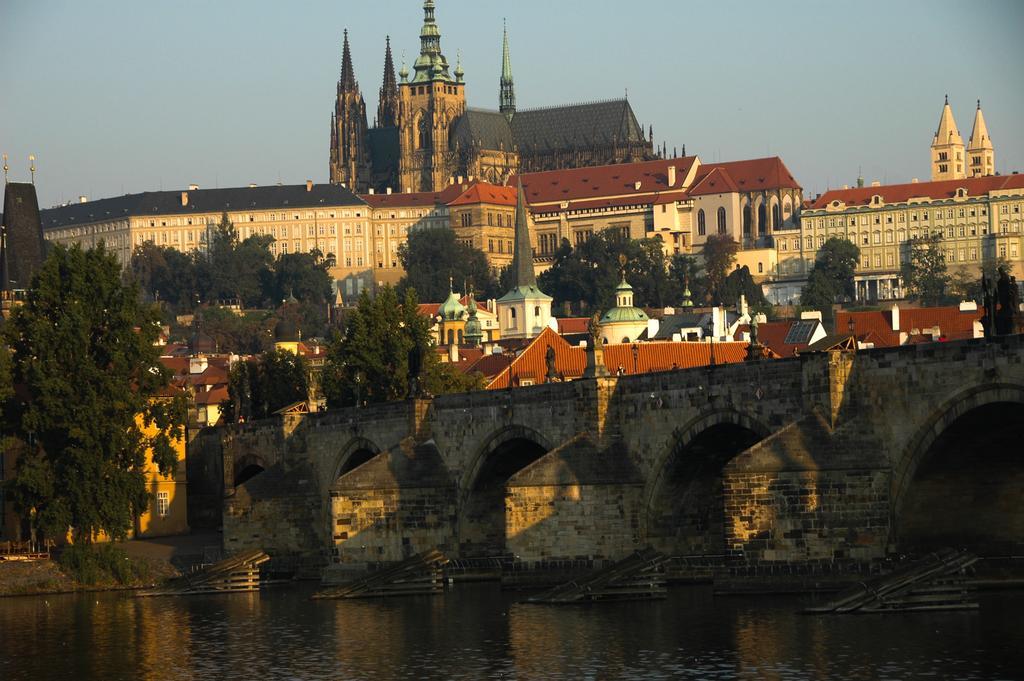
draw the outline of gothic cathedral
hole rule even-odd
[[[439,191],[455,176],[470,176],[494,183],[503,183],[514,173],[638,161],[656,158],[653,147],[653,130],[647,138],[626,99],[517,111],[516,107],[507,30],[504,35],[498,111],[467,109],[464,76],[460,63],[452,70],[441,49],[441,34],[435,19],[435,0],[425,0],[420,50],[411,75],[403,64],[396,80],[389,38],[386,43],[383,83],[379,93],[379,109],[373,128],[367,126],[366,106],[354,74],[347,31],[344,36],[341,73],[331,127],[330,180],[359,192],[392,190],[405,192]]]

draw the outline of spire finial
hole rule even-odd
[[[449,283],[450,293],[454,293],[453,282],[453,278],[450,274],[449,279]]]
[[[503,18],[503,35],[502,66],[500,82],[500,90],[499,109],[510,121],[515,112],[516,106],[515,102],[514,83],[510,58],[509,40],[507,28],[507,23]]]
[[[2,156],[3,163],[4,183],[7,184],[8,182],[8,173],[9,169],[8,162],[8,157],[5,152]]]
[[[980,102],[980,97],[977,101],[977,109],[979,110],[981,109]]]
[[[30,154],[29,157],[30,165],[31,181],[34,186],[34,174],[36,170],[35,162],[36,158],[34,154]]]
[[[948,92],[945,96],[945,104],[948,105]]]

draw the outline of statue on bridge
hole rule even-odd
[[[1016,333],[1016,320],[1019,304],[1019,291],[1016,286],[1016,282],[1011,280],[1005,268],[1000,266],[997,271],[999,273],[995,288],[994,295],[995,300],[998,304],[998,308],[994,309],[995,333],[999,335],[1008,335]]]
[[[986,338],[991,337],[995,335],[995,306],[996,298],[993,283],[986,275],[984,269],[982,269],[981,287],[984,312],[982,320],[984,334]]]

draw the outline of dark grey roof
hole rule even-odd
[[[322,206],[365,206],[364,202],[348,189],[339,185],[323,184],[313,185],[311,192],[304,184],[215,189],[188,190],[188,205],[182,206],[182,191],[148,192],[69,205],[42,211],[42,227],[47,230],[130,216],[200,213],[270,209],[308,208]]]
[[[461,148],[466,149],[478,146],[482,149],[491,150],[511,150],[514,146],[512,131],[505,116],[501,112],[475,109],[469,109],[456,122],[449,144],[454,148],[457,143]]]
[[[677,333],[681,333],[682,329],[686,329],[701,328],[702,316],[694,314],[677,314],[675,315],[665,315],[659,325],[658,331],[654,338],[656,340],[672,340],[673,335]]]
[[[589,145],[606,144],[616,140],[620,143],[647,141],[627,99],[591,103],[517,111],[511,122],[512,135],[517,145],[522,149],[566,149]]]
[[[400,157],[399,129],[393,126],[388,127],[374,128],[368,131],[369,152],[372,166],[375,172],[382,171],[390,172],[392,170],[397,173]]]
[[[34,185],[29,183],[7,183],[4,190],[3,221],[6,231],[6,239],[0,259],[4,261],[0,268],[5,273],[0,276],[0,289],[24,289],[30,286],[32,276],[41,268],[46,255],[46,247],[41,226],[37,197]]]

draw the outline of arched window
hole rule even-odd
[[[701,208],[698,212],[698,235],[702,236],[706,235],[705,211]]]
[[[726,211],[724,207],[719,207],[717,213],[717,225],[719,234],[726,234],[727,230],[726,215]]]
[[[758,234],[762,235],[766,233],[767,221],[767,213],[765,205],[763,203],[758,206]]]
[[[784,202],[783,207],[783,216],[786,220],[789,218],[792,212],[792,208],[791,203],[789,198],[787,197]]]
[[[749,205],[745,205],[743,208],[743,232],[744,236],[750,236],[751,232],[752,224],[752,220],[751,209]]]
[[[457,334],[458,340],[458,344],[460,345],[464,344],[464,331],[462,330],[458,330]]]
[[[420,118],[417,133],[418,131],[417,148],[420,149],[425,149],[430,147],[430,127],[426,117],[424,116]]]
[[[778,204],[774,204],[772,207],[772,230],[778,229],[781,221],[780,208]]]
[[[448,329],[447,332],[447,343],[450,345],[454,343],[455,337],[455,331],[452,329]]]

